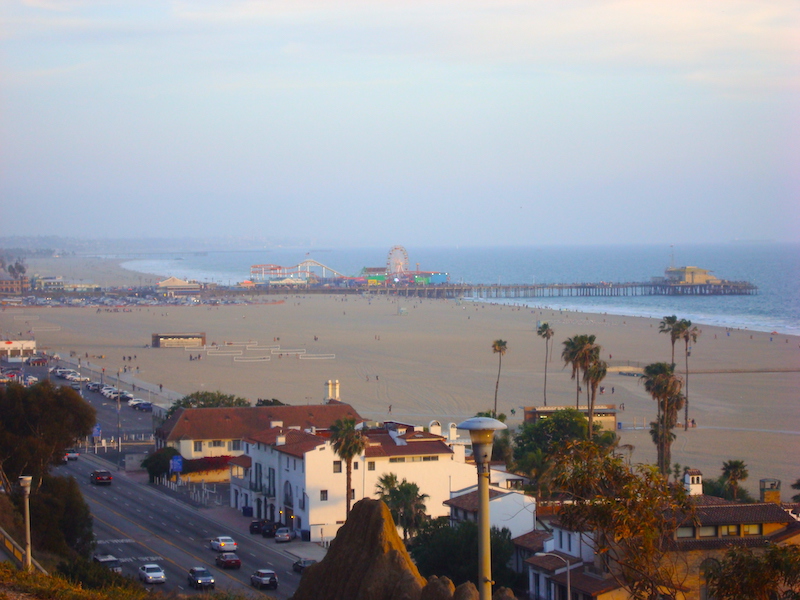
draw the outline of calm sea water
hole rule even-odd
[[[532,298],[526,303],[575,310],[660,318],[670,313],[697,323],[796,334],[800,334],[800,244],[726,244],[683,246],[674,249],[674,265],[690,265],[708,269],[721,279],[750,281],[760,288],[756,296],[572,298]],[[632,282],[649,281],[652,276],[661,276],[672,260],[671,249],[663,246],[532,246],[509,248],[406,248],[411,269],[448,272],[451,282],[511,284],[516,283]],[[127,261],[122,265],[130,270],[229,285],[249,278],[250,265],[268,263],[289,267],[309,257],[345,275],[357,275],[363,267],[385,267],[389,249],[382,248],[338,249],[312,248],[173,254]]]

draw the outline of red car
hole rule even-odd
[[[241,561],[237,555],[233,553],[225,552],[220,554],[216,558],[216,565],[224,569],[241,569]]]
[[[98,485],[104,484],[107,485],[111,485],[113,477],[109,471],[105,470],[98,470],[90,473],[89,479],[91,484]]]

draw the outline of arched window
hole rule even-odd
[[[707,558],[700,564],[699,571],[700,589],[699,587],[700,595],[700,600],[713,600],[713,596],[708,594],[706,583],[707,583],[706,576],[707,571],[710,567],[718,565],[719,561],[714,558]]]

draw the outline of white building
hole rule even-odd
[[[489,518],[491,526],[501,528],[507,528],[511,533],[512,539],[521,536],[534,530],[536,521],[536,502],[534,498],[512,489],[491,485],[489,489]],[[477,484],[451,493],[451,498],[443,502],[450,509],[450,523],[454,526],[463,521],[478,521],[478,497]]]
[[[254,517],[274,520],[296,529],[308,530],[312,541],[332,539],[346,518],[346,465],[335,452],[327,436],[310,429],[305,431],[277,426],[244,438],[243,455],[231,462],[231,505],[238,509],[251,506]],[[432,518],[448,514],[443,504],[450,496],[452,490],[462,489],[477,479],[475,464],[465,462],[464,446],[456,444],[451,448],[444,437],[391,423],[386,428],[365,430],[367,445],[365,451],[353,461],[351,499],[355,501],[365,497],[375,498],[376,483],[384,475],[390,473],[417,485],[428,497],[425,501],[427,512]]]

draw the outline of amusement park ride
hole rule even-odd
[[[267,284],[273,286],[323,285],[327,284],[340,287],[366,285],[383,286],[387,285],[430,284],[447,283],[448,277],[446,273],[418,271],[410,271],[408,253],[403,246],[396,245],[389,250],[385,268],[381,267],[364,268],[358,276],[347,276],[312,259],[307,259],[294,266],[287,267],[271,264],[252,265],[250,269],[250,280],[257,285]]]

